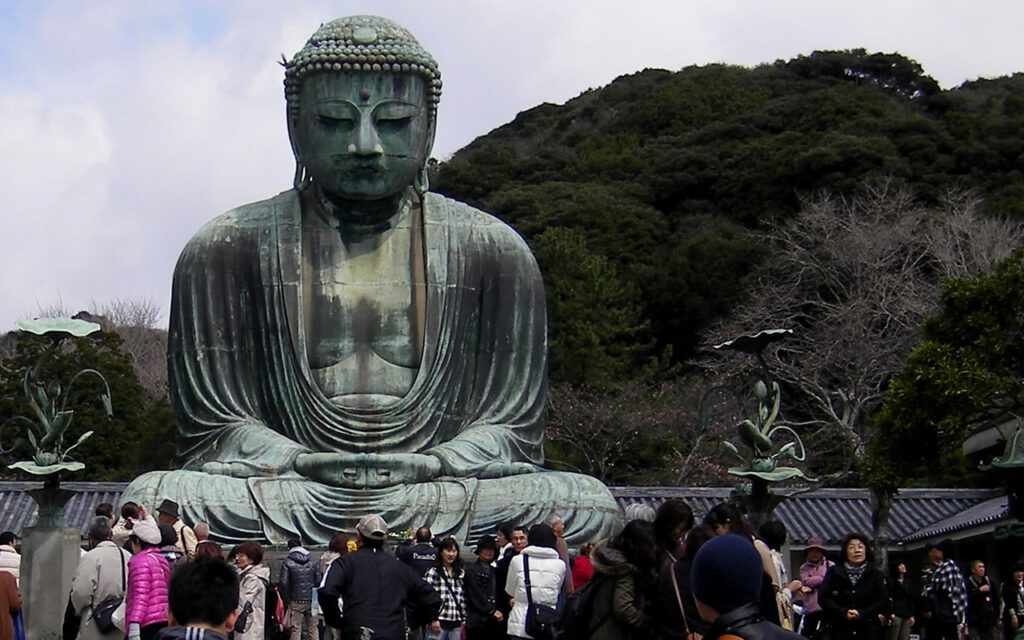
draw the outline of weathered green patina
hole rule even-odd
[[[546,351],[544,294],[538,266],[525,243],[509,226],[474,208],[427,192],[426,167],[433,138],[440,79],[436,64],[405,29],[383,17],[357,16],[325,23],[285,68],[289,132],[296,160],[294,188],[268,200],[230,210],[201,229],[183,251],[174,275],[169,343],[171,396],[179,431],[182,470],[145,474],[132,483],[124,497],[148,504],[168,497],[180,503],[187,519],[207,521],[222,540],[303,538],[321,543],[368,512],[381,513],[395,530],[430,524],[433,531],[471,540],[502,522],[536,522],[554,511],[564,516],[567,539],[598,539],[617,527],[620,512],[607,489],[591,477],[541,470]]]

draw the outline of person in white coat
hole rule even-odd
[[[512,558],[504,590],[512,599],[513,607],[508,618],[508,633],[509,637],[532,639],[525,631],[527,605],[527,596],[523,566],[524,556],[529,557],[531,592],[530,596],[533,602],[555,607],[564,578],[566,567],[556,549],[556,537],[551,527],[545,524],[533,525],[528,534],[528,546],[518,555]]]
[[[127,577],[127,567],[131,554],[117,546],[111,539],[111,527],[109,519],[103,515],[93,519],[87,533],[90,544],[93,548],[83,556],[79,562],[72,584],[70,599],[75,612],[82,617],[77,640],[120,640],[124,635],[121,630],[116,628],[105,634],[101,633],[92,615],[93,607],[112,596],[124,596]]]
[[[16,535],[10,531],[5,531],[0,534],[0,570],[8,572],[15,577],[16,581],[20,583],[20,571],[21,557],[15,547]]]

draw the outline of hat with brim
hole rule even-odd
[[[160,544],[162,538],[161,533],[156,522],[150,517],[145,519],[131,520],[131,534],[136,536],[141,541],[151,545],[156,545]]]
[[[371,514],[362,517],[356,525],[356,530],[364,539],[379,540],[385,540],[387,536],[387,525],[384,519],[379,515],[375,514]]]
[[[171,516],[175,518],[178,518],[179,505],[175,502],[165,498],[157,509],[157,512]]]
[[[820,539],[816,537],[812,537],[807,540],[807,542],[803,550],[805,552],[812,550],[819,550],[823,552],[826,551]]]

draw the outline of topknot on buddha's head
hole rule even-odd
[[[289,61],[285,62],[285,94],[290,118],[298,117],[299,94],[303,80],[311,74],[327,72],[383,72],[419,74],[425,78],[428,92],[427,97],[431,118],[435,118],[441,92],[441,79],[436,61],[418,42],[408,30],[391,20],[377,16],[360,15],[341,18],[323,24],[312,36],[303,48]]]

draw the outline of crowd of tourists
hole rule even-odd
[[[791,578],[782,554],[787,534],[780,521],[767,522],[755,531],[734,505],[716,504],[698,524],[686,503],[667,499],[658,509],[632,504],[621,532],[609,539],[585,543],[571,554],[558,514],[531,525],[503,525],[476,540],[470,557],[453,536],[435,537],[426,525],[388,549],[388,525],[378,514],[362,517],[353,535],[337,531],[317,558],[298,539],[292,540],[274,581],[261,544],[251,540],[226,549],[212,539],[209,525],[182,522],[175,502],[164,499],[152,517],[143,505],[127,502],[116,515],[111,504],[99,505],[88,529],[88,550],[83,550],[68,599],[63,632],[64,640],[229,640],[549,640],[662,638],[666,640],[907,640],[912,632],[928,640],[996,640],[1015,636],[1024,613],[1024,563],[1015,564],[1003,585],[993,584],[982,560],[972,560],[963,572],[941,543],[929,543],[920,573],[909,572],[906,562],[894,561],[888,576],[874,564],[870,539],[852,532],[840,543],[838,557],[829,560],[821,541],[812,537],[803,549],[807,559]],[[7,605],[13,616],[0,616],[0,640],[24,640],[19,589],[20,558],[13,532],[0,533],[0,607]]]

